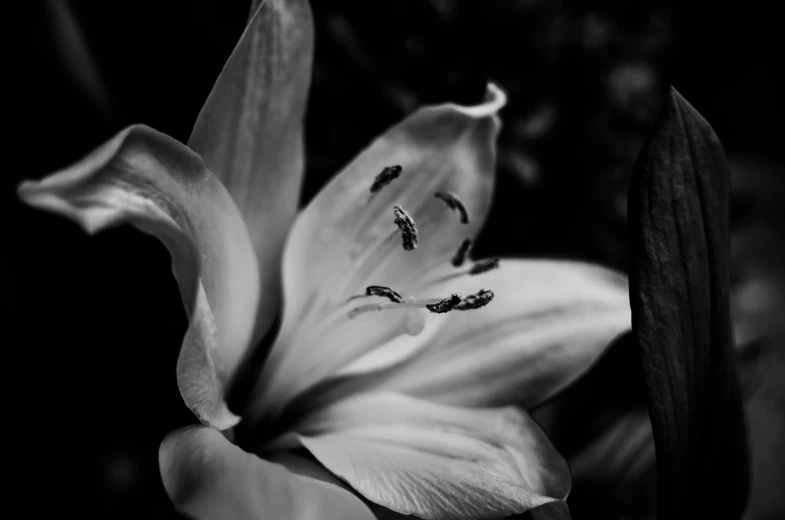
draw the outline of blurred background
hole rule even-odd
[[[312,1],[316,27],[316,52],[307,123],[307,172],[303,202],[379,133],[422,104],[446,101],[477,103],[488,79],[499,83],[509,95],[500,142],[496,204],[476,250],[478,254],[579,258],[626,269],[626,190],[631,167],[657,115],[667,86],[672,84],[712,123],[728,153],[733,172],[732,233],[734,322],[752,444],[753,486],[747,519],[785,518],[781,486],[785,479],[785,320],[785,177],[782,151],[785,86],[780,76],[782,22],[772,3],[749,1],[739,4],[613,0],[514,0],[487,2],[452,0],[401,0],[393,2]],[[7,499],[35,515],[73,513],[85,518],[177,518],[160,483],[156,451],[167,431],[196,421],[180,399],[173,372],[186,319],[164,246],[126,226],[90,238],[71,222],[21,206],[14,189],[22,178],[38,178],[79,158],[128,124],[142,122],[185,142],[201,106],[245,25],[247,1],[190,0],[109,2],[52,0],[3,2],[3,154],[7,161],[0,179],[2,300],[6,426],[4,470],[13,483]],[[644,395],[634,353],[624,338],[615,344],[592,372],[568,392],[534,412],[573,467],[574,483],[569,502],[574,518],[652,518],[654,461]]]

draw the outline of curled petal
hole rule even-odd
[[[172,254],[173,269],[190,322],[178,359],[178,383],[185,402],[203,422],[219,428],[228,428],[239,420],[227,408],[223,398],[224,388],[250,341],[259,294],[257,266],[251,243],[244,223],[229,194],[196,154],[172,138],[145,126],[133,126],[126,129],[79,162],[40,181],[23,182],[19,188],[20,197],[32,206],[65,216],[77,222],[90,234],[126,221],[160,239]]]
[[[401,318],[393,319],[390,314],[363,318],[370,335],[344,333],[345,322],[330,330],[319,329],[321,334],[301,338],[298,331],[314,331],[345,304],[348,298],[363,293],[368,285],[386,286],[406,294],[417,294],[422,288],[422,279],[434,265],[447,264],[465,239],[477,233],[485,219],[492,196],[495,162],[495,141],[500,126],[496,113],[505,102],[504,93],[490,84],[486,102],[473,108],[449,104],[421,109],[378,138],[323,189],[297,218],[284,253],[285,314],[281,333],[270,354],[265,375],[260,380],[267,388],[257,388],[256,410],[263,409],[270,400],[265,394],[278,393],[276,400],[280,401],[327,376],[384,342],[402,333]],[[395,206],[399,206],[412,218],[417,234],[417,248],[404,250],[400,231],[395,223]],[[299,387],[284,391],[274,388],[278,381],[293,380],[296,365],[306,359],[313,369]],[[440,192],[449,192],[460,198],[471,219],[468,224],[461,223],[459,216],[434,195]],[[377,175],[388,166],[402,166],[402,174],[371,194]]]
[[[381,374],[367,373],[368,385],[460,406],[497,406],[514,403],[530,408],[544,401],[574,381],[594,363],[613,339],[630,328],[630,312],[627,296],[627,281],[623,275],[601,267],[578,262],[503,259],[499,269],[475,276],[457,278],[445,283],[451,292],[471,294],[483,288],[493,290],[495,297],[488,305],[479,309],[461,312],[453,311],[429,345],[404,362]]]
[[[396,394],[364,394],[335,404],[305,419],[297,428],[300,442],[326,467],[371,501],[394,511],[430,519],[472,519],[495,518],[522,512],[567,496],[571,484],[567,465],[535,422],[523,411],[512,407],[495,409],[465,409],[431,403]]]
[[[188,145],[202,156],[207,167],[217,175],[234,199],[248,227],[259,262],[260,277],[265,297],[260,304],[255,337],[263,335],[274,318],[280,302],[280,258],[285,237],[297,209],[304,165],[302,128],[311,73],[313,42],[313,27],[310,9],[306,0],[268,0],[254,3],[247,28],[224,67],[194,126]]]
[[[225,519],[250,520],[277,519],[308,520],[374,520],[374,516],[362,501],[341,487],[305,476],[293,474],[279,464],[268,462],[233,445],[219,431],[204,427],[187,427],[169,434],[160,447],[159,461],[163,483],[169,496],[177,509],[197,520],[221,520]]]

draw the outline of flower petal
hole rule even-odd
[[[258,259],[264,298],[260,304],[256,333],[257,338],[264,334],[275,316],[280,302],[280,259],[286,234],[297,209],[304,165],[302,128],[311,73],[313,42],[313,27],[310,9],[306,0],[268,0],[254,6],[247,28],[224,67],[194,126],[188,145],[202,156],[207,167],[219,177],[235,201],[248,227]]]
[[[287,311],[300,311],[313,297],[327,297],[334,302],[362,292],[368,284],[391,286],[408,293],[406,282],[416,287],[418,275],[425,274],[424,266],[448,262],[465,238],[473,237],[483,224],[490,205],[494,181],[495,161],[495,142],[499,127],[497,112],[505,103],[504,94],[496,87],[490,84],[486,103],[475,107],[462,107],[450,104],[424,108],[416,112],[378,138],[325,187],[297,218],[285,251],[284,281],[287,298]],[[419,230],[419,246],[413,251],[404,251],[392,209],[399,204],[414,220]],[[470,216],[469,224],[460,224],[458,216],[433,195],[437,192],[453,192],[461,198]],[[372,195],[369,190],[378,173],[390,165],[402,166],[401,176]]]
[[[537,424],[522,410],[511,407],[495,409],[465,409],[431,403],[405,396],[392,394],[363,394],[332,405],[306,419],[297,429],[300,440],[322,464],[371,501],[397,512],[432,519],[493,518],[522,512],[567,496],[570,486],[569,468]]]
[[[501,261],[501,268],[480,275],[457,278],[447,283],[449,291],[464,295],[487,289],[494,291],[495,298],[483,308],[467,311],[452,311],[431,344],[403,363],[382,374],[367,374],[368,385],[459,406],[495,406],[515,404],[530,408],[544,401],[573,382],[597,360],[611,340],[631,327],[626,277],[608,269],[584,263],[567,261],[509,259]]]
[[[186,403],[202,421],[220,428],[228,428],[239,420],[227,408],[223,399],[224,386],[249,344],[259,295],[257,266],[250,239],[241,217],[230,196],[195,153],[168,136],[145,126],[133,126],[126,129],[79,162],[40,181],[23,182],[19,188],[20,197],[32,206],[65,216],[77,222],[90,234],[127,221],[160,239],[172,254],[174,272],[190,322],[181,350],[177,370],[179,387]]]
[[[272,520],[374,520],[374,516],[361,500],[339,486],[292,473],[279,464],[268,462],[233,445],[219,432],[210,428],[192,426],[170,433],[159,448],[159,461],[163,483],[169,496],[179,511],[199,520],[225,519]]]
[[[331,314],[348,313],[347,298],[364,292],[368,285],[388,286],[401,293],[416,296],[423,278],[434,265],[447,264],[465,238],[474,237],[484,221],[492,195],[495,161],[495,139],[500,127],[496,113],[505,102],[504,93],[490,84],[486,102],[473,108],[449,104],[421,109],[380,137],[326,186],[297,218],[284,253],[284,273],[285,309],[282,330],[270,354],[261,382],[267,388],[257,388],[256,411],[270,403],[270,387],[304,372],[296,367],[306,358],[314,368],[298,388],[277,392],[279,401],[322,379],[378,345],[402,333],[402,313],[371,313],[355,320],[363,331],[347,333],[348,320],[338,320],[334,339],[320,326]],[[394,205],[401,205],[414,220],[419,231],[419,246],[410,252],[403,249],[399,230],[394,223]],[[435,192],[453,192],[461,198],[470,216],[469,224],[462,224],[458,215],[435,196]],[[384,167],[402,165],[401,176],[372,195],[369,188]],[[303,330],[308,337],[297,336]]]

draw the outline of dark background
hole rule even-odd
[[[626,264],[626,188],[631,167],[659,110],[666,87],[671,83],[712,122],[733,164],[734,310],[744,339],[764,337],[750,356],[748,396],[756,477],[751,518],[768,518],[783,470],[769,467],[770,458],[783,455],[782,391],[762,369],[782,347],[781,304],[783,144],[782,22],[772,3],[514,0],[490,2],[448,0],[377,2],[312,1],[316,26],[316,52],[307,123],[307,171],[303,202],[376,135],[421,104],[449,101],[477,103],[489,78],[499,83],[509,95],[499,147],[497,201],[477,249],[480,254],[575,257],[623,269]],[[167,431],[195,421],[179,397],[173,371],[186,322],[166,250],[160,243],[126,226],[90,238],[70,221],[23,207],[16,199],[15,186],[24,178],[39,178],[74,161],[130,123],[144,123],[185,142],[201,106],[244,27],[248,6],[244,1],[192,0],[6,2],[3,6],[3,171],[0,176],[2,305],[5,396],[5,474],[13,483],[6,500],[34,515],[65,514],[106,518],[174,518],[158,476],[157,449]],[[571,461],[625,409],[641,409],[642,397],[633,358],[620,342],[579,390],[590,404],[542,413],[557,446]],[[575,519],[600,514],[605,518],[641,517],[648,508],[650,469],[624,481],[589,475],[577,478],[569,501]],[[575,390],[560,401],[568,408],[577,399]]]

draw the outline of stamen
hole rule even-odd
[[[391,289],[387,287],[381,286],[367,286],[365,294],[367,296],[377,296],[386,298],[394,303],[403,303],[404,301],[403,297],[398,293]]]
[[[499,257],[480,261],[475,263],[467,270],[452,273],[436,278],[431,282],[444,282],[456,278],[467,275],[471,276],[481,274],[499,267],[500,261]],[[454,267],[458,267],[464,262],[467,253],[464,252],[464,248],[468,249],[467,240],[463,243],[451,262]]]
[[[461,200],[453,192],[438,192],[433,195],[445,202],[450,209],[459,213],[460,222],[463,224],[469,224],[469,217],[467,209]]]
[[[463,302],[457,295],[453,295],[446,299],[439,298],[419,299],[411,298],[400,303],[395,302],[366,304],[357,307],[348,312],[348,318],[352,319],[361,314],[369,312],[375,312],[396,309],[427,309],[433,312],[440,312],[437,309],[448,306],[454,302],[456,307]],[[459,301],[454,301],[456,297]],[[446,310],[441,312],[448,312]]]
[[[426,304],[426,307],[430,312],[439,314],[446,313],[454,309],[458,305],[462,302],[461,297],[454,293],[448,298],[444,299],[437,303],[433,304]]]
[[[494,269],[498,268],[500,260],[499,258],[491,258],[493,259],[488,259],[477,262],[472,266],[468,272],[469,275],[476,275],[481,274]]]
[[[413,219],[399,205],[394,206],[395,219],[395,223],[401,231],[403,249],[409,251],[414,250],[417,246],[417,231]]]
[[[484,289],[475,294],[465,297],[459,304],[455,306],[455,309],[461,311],[477,309],[481,308],[491,302],[494,296],[492,291]]]
[[[461,244],[453,257],[451,261],[451,265],[456,268],[462,266],[466,259],[470,248],[472,244],[472,240],[467,238]]]
[[[403,168],[399,165],[387,166],[377,175],[370,188],[370,193],[374,194],[400,176]]]

